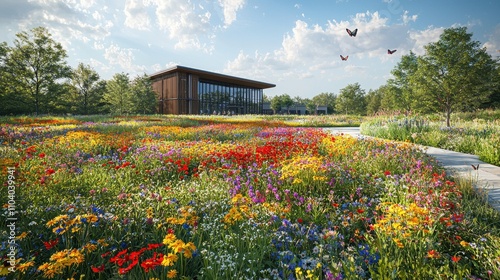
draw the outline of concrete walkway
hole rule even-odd
[[[444,167],[448,174],[457,177],[472,181],[474,186],[478,192],[487,195],[490,205],[497,210],[500,211],[500,167],[483,162],[479,160],[478,156],[451,151],[432,147],[424,147],[427,154],[433,157]],[[355,127],[346,127],[344,128],[326,128],[326,130],[336,134],[341,133],[357,136],[361,136],[359,128]],[[477,171],[472,166],[473,164],[476,168],[479,164]]]

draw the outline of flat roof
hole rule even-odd
[[[263,89],[275,87],[276,85],[272,84],[243,78],[221,74],[182,66],[178,65],[149,75],[150,79],[156,79],[161,77],[165,75],[171,74],[177,72],[182,72],[197,75],[201,79],[217,81],[232,84],[239,85],[256,88]]]

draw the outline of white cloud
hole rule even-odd
[[[444,28],[436,28],[431,26],[425,30],[417,31],[413,31],[409,32],[409,41],[411,46],[411,50],[417,55],[421,55],[425,54],[424,46],[430,43],[438,41],[440,36],[444,30]]]
[[[126,17],[125,22],[125,26],[133,29],[142,30],[149,30],[151,26],[147,8],[143,0],[127,0],[125,4],[124,12]]]
[[[442,31],[441,29],[430,28],[423,32],[411,32],[406,24],[388,24],[388,18],[382,16],[377,12],[368,12],[358,13],[348,21],[329,21],[324,25],[310,25],[305,21],[297,20],[290,32],[284,35],[280,48],[268,53],[261,54],[257,52],[251,55],[241,51],[236,58],[227,62],[224,72],[230,74],[266,80],[279,81],[286,77],[294,78],[298,80],[306,78],[325,79],[329,81],[343,81],[357,79],[358,75],[378,75],[377,71],[372,68],[376,65],[387,65],[386,62],[394,60],[411,50],[418,53],[425,44],[438,38]],[[346,28],[353,30],[357,28],[358,32],[356,37],[347,36]],[[386,51],[390,48],[399,50],[393,55],[389,56]],[[349,55],[349,61],[341,61],[339,55]],[[407,20],[417,20],[416,16],[407,16]]]
[[[416,21],[418,17],[417,15],[413,15],[409,16],[409,12],[408,11],[404,11],[403,15],[402,16],[402,20],[404,24],[408,24],[410,21],[414,22]]]
[[[134,50],[129,48],[122,48],[114,44],[111,45],[105,49],[104,53],[104,57],[110,65],[117,65],[123,69],[123,71],[132,74],[136,74],[146,72],[148,68],[146,66],[133,64],[135,58],[133,54]],[[114,71],[117,72],[119,71]]]
[[[227,27],[233,23],[236,19],[236,17],[238,10],[242,9],[246,1],[247,0],[219,0],[219,5],[223,8],[224,20],[224,27]]]
[[[213,33],[210,23],[211,14],[207,11],[205,11],[198,6],[191,4],[191,1],[157,0],[156,0],[155,5],[157,6],[156,11],[157,22],[160,29],[166,31],[171,39],[176,41],[175,48],[190,48],[203,49],[208,52],[211,50],[213,44],[210,40]],[[204,42],[207,39],[208,43]]]
[[[482,47],[486,47],[487,51],[490,55],[494,57],[498,57],[500,54],[500,24],[496,26],[496,27],[492,34],[490,35],[489,40]]]

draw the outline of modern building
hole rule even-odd
[[[262,114],[263,108],[263,89],[275,87],[273,84],[220,74],[182,66],[176,66],[150,75],[153,89],[156,93],[158,102],[157,113],[162,114]]]
[[[295,104],[287,108],[288,107],[281,108],[281,110],[277,112],[276,113],[279,114],[305,115],[309,115],[313,114],[318,115],[323,115],[327,114],[327,106],[319,105],[317,105],[315,111],[310,112],[304,104]],[[271,103],[267,102],[263,102],[263,114],[265,114],[270,115],[275,113],[271,107]]]

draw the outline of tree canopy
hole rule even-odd
[[[7,47],[7,53],[5,57],[5,71],[1,74],[5,75],[4,88],[6,96],[14,102],[24,104],[23,110],[32,110],[32,113],[39,114],[42,110],[48,113],[50,108],[47,106],[49,101],[48,96],[50,88],[54,88],[56,83],[62,79],[69,78],[71,74],[71,69],[67,64],[65,60],[67,56],[65,51],[61,45],[53,40],[48,30],[43,27],[37,27],[28,32],[22,32],[17,34],[13,47]]]
[[[482,103],[487,101],[495,87],[496,62],[486,52],[486,48],[480,48],[480,42],[471,40],[473,34],[467,33],[466,27],[458,27],[444,30],[437,42],[425,46],[426,54],[417,58],[417,71],[409,78],[416,92],[416,96],[420,103],[430,110],[444,112],[446,117],[446,125],[450,127],[450,116],[452,112],[477,109]]]
[[[337,112],[347,114],[356,114],[360,115],[365,114],[366,110],[365,99],[365,91],[361,87],[359,83],[354,83],[347,86],[341,89],[339,94],[336,100],[336,108]]]

